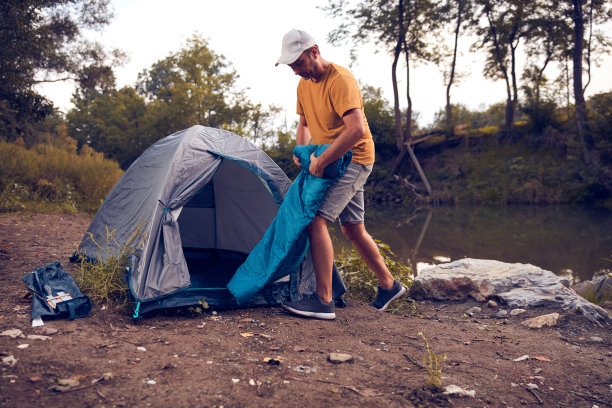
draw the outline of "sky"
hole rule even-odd
[[[118,87],[135,85],[138,73],[185,46],[187,40],[197,33],[207,40],[211,49],[225,58],[240,75],[237,84],[240,89],[245,89],[250,100],[266,107],[271,104],[279,105],[283,108],[289,125],[295,120],[296,89],[299,78],[285,65],[274,66],[279,56],[283,34],[294,28],[307,31],[316,39],[323,57],[327,60],[349,68],[360,83],[381,88],[384,96],[392,106],[393,97],[391,75],[392,57],[370,44],[364,44],[352,66],[348,46],[333,46],[327,42],[327,34],[336,27],[336,22],[318,7],[327,5],[327,0],[223,0],[175,0],[171,2],[162,0],[113,0],[111,4],[115,15],[110,25],[106,26],[102,33],[88,33],[90,38],[99,40],[105,47],[122,49],[129,56],[129,62],[115,70]],[[451,91],[452,103],[464,103],[471,109],[484,109],[491,104],[505,101],[505,86],[503,81],[484,80],[482,73],[483,59],[481,55],[469,51],[469,39],[462,39],[463,51],[457,66],[464,77]],[[445,85],[439,68],[430,64],[411,67],[411,96],[414,108],[419,114],[418,124],[425,126],[432,121],[435,113],[445,105]],[[53,101],[59,109],[66,113],[72,106],[70,101],[75,84],[65,82],[42,85],[39,90]],[[592,80],[585,95],[612,90],[612,56],[607,56],[600,67],[595,67]],[[401,104],[405,108],[405,70],[398,73]],[[607,35],[612,35],[612,22],[606,26]]]

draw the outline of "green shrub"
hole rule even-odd
[[[376,295],[378,286],[378,280],[354,248],[349,251],[344,248],[335,261],[341,276],[347,288],[347,294],[350,298],[366,302],[373,301]],[[395,260],[396,257],[387,244],[375,239],[377,245],[387,267],[391,273],[400,283],[409,288],[412,285],[413,277],[411,269],[400,262]]]
[[[117,163],[106,159],[100,154],[86,148],[78,155],[72,150],[49,144],[37,145],[29,149],[17,143],[0,142],[0,211],[33,210],[45,210],[94,211],[98,209],[102,200],[121,176],[122,172]]]

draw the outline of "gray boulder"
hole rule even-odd
[[[570,288],[569,281],[534,265],[517,263],[513,264],[490,260],[467,258],[425,269],[416,276],[409,294],[416,299],[459,300],[471,297],[481,301],[493,297],[501,300],[511,308],[522,308],[542,306],[574,311],[579,313],[598,325],[612,323],[612,319],[604,309],[587,301]]]
[[[583,297],[592,299],[598,302],[605,301],[612,301],[612,276],[608,275],[601,275],[589,281],[585,281],[572,286],[573,290]]]

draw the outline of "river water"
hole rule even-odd
[[[426,267],[467,257],[471,258],[490,259],[513,263],[529,263],[569,279],[572,284],[612,271],[612,262],[603,258],[612,259],[612,210],[600,207],[550,206],[447,206],[430,208],[410,208],[368,209],[366,216],[366,228],[373,237],[387,243],[403,263],[412,267],[417,273]],[[335,241],[335,251],[351,246],[341,234],[338,224],[334,224],[332,231]]]

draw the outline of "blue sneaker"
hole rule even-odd
[[[302,316],[330,320],[336,318],[334,301],[327,303],[323,302],[316,292],[311,295],[303,298],[302,300],[293,302],[285,302],[280,306],[293,313]]]
[[[395,279],[393,286],[389,289],[384,289],[378,286],[378,292],[375,301],[369,304],[370,305],[381,311],[386,310],[390,303],[399,298],[403,296],[408,290],[403,286]]]

